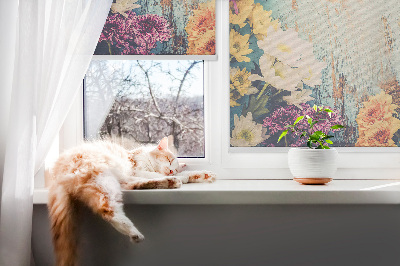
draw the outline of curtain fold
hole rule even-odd
[[[2,178],[3,174],[4,158],[5,147],[9,116],[9,112],[11,99],[11,94],[13,75],[13,69],[15,57],[16,35],[18,3],[18,1],[0,1],[0,55],[1,60],[0,61],[0,195],[1,197]]]
[[[11,101],[9,109],[10,118],[6,135],[6,146],[2,186],[0,228],[0,265],[29,265],[31,257],[30,242],[31,237],[33,181],[35,172],[40,168],[49,149],[52,141],[58,132],[79,90],[110,8],[112,0],[67,0],[63,1],[39,0],[19,0],[18,11],[13,19],[17,20],[16,42],[11,39],[1,44],[0,49],[14,41],[17,45],[15,49]],[[4,103],[5,99],[0,99],[0,104]]]

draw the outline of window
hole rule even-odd
[[[218,60],[205,61],[196,65],[197,69],[202,69],[203,77],[200,79],[204,86],[203,97],[203,122],[199,123],[196,127],[203,125],[204,129],[202,133],[203,138],[198,146],[203,145],[203,150],[196,148],[198,154],[190,154],[186,151],[181,151],[179,155],[192,158],[183,158],[179,161],[186,162],[193,169],[203,169],[215,171],[221,179],[288,179],[292,178],[287,165],[287,148],[277,148],[273,150],[262,147],[257,147],[250,149],[243,147],[230,148],[229,70],[229,0],[223,0],[216,3],[217,24],[216,31]],[[400,154],[395,150],[383,151],[359,148],[348,148],[339,150],[339,156],[337,178],[363,179],[400,178]],[[83,140],[83,125],[85,124],[86,138],[97,137],[94,127],[87,120],[83,121],[83,111],[88,112],[91,104],[89,98],[90,93],[95,94],[94,86],[89,84],[95,80],[86,79],[86,87],[85,108],[83,108],[83,98],[78,99],[66,121],[60,135],[60,151],[73,146]],[[105,61],[96,61],[111,68],[115,68],[119,74],[123,72],[120,68],[129,70],[130,64],[136,65],[138,61]],[[154,107],[151,101],[151,95],[143,94],[143,97],[139,95],[126,97],[130,102]],[[148,141],[147,131],[139,137],[135,132],[128,131],[126,126],[124,133],[121,127],[121,134],[130,134],[144,142]],[[164,89],[158,92],[157,99],[164,102],[169,91]],[[108,106],[107,112],[101,116],[102,120],[97,121],[97,127],[106,120],[113,106]],[[190,80],[185,86],[194,85],[200,81],[195,81],[196,76],[193,72]],[[109,82],[113,82],[122,88],[124,84],[124,77]],[[146,69],[151,65],[151,61],[140,61]],[[118,135],[118,126],[114,125],[110,133]],[[165,69],[163,64],[171,64],[164,60],[155,62],[162,62],[157,68]],[[152,141],[159,139],[164,133],[158,133],[161,135],[153,135]],[[160,77],[153,82],[165,86]],[[187,88],[187,97],[194,96],[190,88]],[[188,59],[183,56],[175,56],[174,59]],[[184,64],[194,61],[180,61]],[[104,57],[94,57],[95,61]],[[98,66],[92,64],[91,70]],[[143,57],[129,58],[133,60]],[[142,78],[135,82],[143,82]],[[162,121],[166,126],[169,122]],[[146,99],[151,103],[142,101]],[[107,87],[107,82],[102,84]],[[103,133],[108,131],[103,128]],[[90,113],[85,114],[90,117]],[[118,109],[116,104],[114,108]],[[145,126],[144,122],[141,126]]]
[[[139,144],[156,144],[162,137],[169,136],[172,150],[176,151],[179,157],[204,158],[204,116],[203,61],[193,60],[93,60],[86,75],[84,87],[84,137],[88,139],[109,138],[113,139],[118,138],[126,147],[135,146]]]

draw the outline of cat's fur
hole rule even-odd
[[[207,171],[182,171],[183,166],[179,164],[177,159],[168,149],[168,139],[164,137],[156,147],[152,146],[142,147],[129,151],[117,144],[107,141],[102,141],[87,143],[63,153],[56,162],[52,170],[54,180],[49,190],[49,201],[48,205],[53,237],[53,242],[58,266],[75,265],[77,260],[76,219],[76,203],[80,202],[86,205],[120,232],[128,236],[135,242],[139,242],[145,238],[125,215],[123,210],[122,195],[121,189],[156,189],[179,188],[183,183],[194,182],[215,182],[215,174]]]

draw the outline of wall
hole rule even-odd
[[[127,238],[122,236],[105,222],[87,210],[83,210],[80,244],[81,265],[87,266],[116,265],[143,265],[147,266],[158,265],[188,265],[192,266],[215,265],[271,265],[275,266],[292,265],[357,266],[400,265],[400,206],[390,205],[373,205],[369,206],[341,205],[302,206],[288,205],[283,206],[273,205],[215,205],[211,206],[195,205],[128,205],[125,210],[147,239],[142,244],[131,244]],[[33,251],[37,266],[53,265],[53,259],[46,205],[35,205],[33,220]]]

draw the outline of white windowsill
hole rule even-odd
[[[124,191],[124,202],[127,204],[244,204],[400,204],[400,180],[335,180],[326,185],[320,186],[311,186],[301,185],[291,180],[219,180],[212,184],[189,184],[183,185],[180,189],[156,190],[146,190]],[[47,204],[48,193],[47,189],[35,189],[33,197],[34,204]]]

